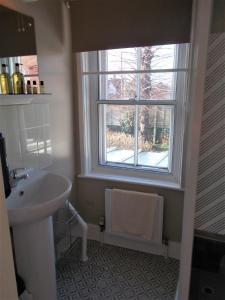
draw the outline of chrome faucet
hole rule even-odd
[[[30,176],[29,175],[26,168],[18,168],[14,169],[9,172],[10,178],[10,183],[11,187],[15,187],[20,180],[26,179]]]

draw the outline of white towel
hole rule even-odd
[[[130,191],[113,189],[112,192],[111,205],[112,213],[111,224],[112,232],[116,232],[120,234],[125,234],[134,235],[141,238],[148,240],[152,240],[154,225],[154,221],[156,213],[157,199],[159,196],[156,194],[143,193],[139,192]]]

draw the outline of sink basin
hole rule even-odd
[[[67,199],[71,190],[71,184],[70,180],[63,176],[42,170],[34,170],[29,173],[29,177],[25,180],[21,180],[15,188],[13,188],[11,195],[6,199],[8,211],[9,222],[11,226],[22,225],[22,224],[33,223],[50,216],[54,214],[64,203]]]
[[[56,290],[56,279],[54,247],[54,236],[53,231],[52,216],[59,208],[63,206],[68,197],[71,190],[71,182],[66,177],[42,170],[32,170],[29,174],[29,178],[20,180],[17,185],[12,191],[10,195],[6,200],[8,212],[9,222],[12,227],[13,235],[13,241],[18,272],[26,283],[26,287],[34,300],[39,299],[57,299]]]

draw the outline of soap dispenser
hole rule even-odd
[[[6,152],[5,139],[2,134],[1,132],[0,135],[0,155],[1,163],[3,178],[5,192],[5,196],[6,198],[10,195],[11,191],[10,181],[9,172],[7,164],[7,157]]]

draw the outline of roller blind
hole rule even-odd
[[[71,3],[71,11],[72,41],[73,51],[87,51],[139,46],[178,43],[184,43],[189,42],[190,38],[191,17],[192,5],[192,0],[101,0],[78,0]]]

